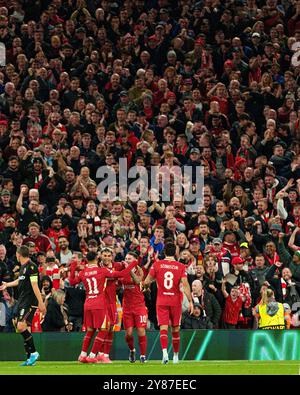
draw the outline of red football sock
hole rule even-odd
[[[172,332],[172,341],[173,349],[174,353],[178,353],[180,348],[180,333],[178,332]]]
[[[147,345],[147,339],[146,335],[142,336],[139,336],[138,338],[140,351],[140,355],[146,355]]]
[[[98,352],[103,353],[104,353],[104,349],[105,339],[107,338],[108,332],[107,330],[102,330],[104,331],[101,331],[104,335],[103,334],[104,338],[103,342],[100,343],[102,344],[100,344]]]
[[[125,340],[128,345],[129,349],[132,351],[134,348],[134,338],[131,334],[131,336],[129,335],[125,335]]]
[[[104,344],[107,333],[106,331],[102,331],[100,330],[97,334],[97,335],[94,341],[91,351],[92,353],[96,354],[100,351]]]
[[[105,340],[104,347],[104,354],[108,354],[109,356],[111,348],[113,340],[113,331],[109,331]]]
[[[160,341],[162,349],[167,349],[168,347],[168,330],[160,330]]]
[[[82,348],[82,352],[86,352],[87,353],[92,339],[94,335],[95,331],[95,330],[91,331],[87,331],[83,341]]]

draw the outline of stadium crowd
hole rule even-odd
[[[300,64],[297,53],[300,42],[300,1],[270,0],[115,0],[0,0],[0,42],[6,46],[6,64],[0,67],[0,283],[16,279],[20,268],[15,256],[16,250],[23,243],[30,248],[31,260],[39,266],[40,288],[47,302],[47,313],[41,324],[38,312],[32,326],[33,331],[50,330],[81,331],[85,291],[82,285],[71,286],[69,282],[70,264],[74,259],[84,260],[88,251],[100,253],[105,246],[112,249],[116,263],[122,261],[129,250],[138,253],[141,266],[150,268],[155,259],[162,258],[165,241],[171,238],[177,245],[176,259],[185,264],[195,306],[192,317],[187,310],[187,300],[183,300],[182,328],[255,328],[254,316],[263,290],[270,288],[276,301],[285,304],[287,328],[299,326],[300,278],[300,92],[299,86]],[[173,181],[172,166],[191,166],[195,174],[202,165],[204,173],[204,202],[196,213],[186,211],[183,197],[171,192],[168,200],[162,200],[161,190],[149,190],[148,200],[139,200],[138,193],[100,202],[97,197],[97,168],[107,165],[119,173],[119,158],[126,158],[128,168],[137,165],[150,171],[150,166],[166,166]],[[0,331],[14,331],[12,320],[18,297],[16,290],[9,289],[1,292]],[[148,328],[157,328],[155,309],[156,285],[152,284],[145,297],[149,315]],[[121,327],[122,286],[118,289],[119,320],[115,330]],[[195,178],[185,180],[192,188]],[[118,183],[108,189],[118,192]]]

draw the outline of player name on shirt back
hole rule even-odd
[[[95,271],[85,271],[84,274],[86,277],[89,276],[97,275],[99,273],[98,270],[93,270]]]
[[[174,265],[162,264],[160,266],[161,268],[170,269],[179,270],[179,267]]]

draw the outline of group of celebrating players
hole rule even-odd
[[[71,264],[70,285],[75,285],[82,282],[86,290],[86,297],[84,307],[84,324],[86,331],[78,361],[82,363],[112,363],[109,356],[113,340],[113,330],[117,315],[116,306],[116,280],[120,280],[124,288],[123,301],[123,324],[126,332],[125,339],[129,348],[129,362],[136,362],[136,352],[134,344],[133,329],[137,330],[141,364],[146,362],[147,341],[146,330],[148,319],[144,296],[153,281],[157,283],[157,294],[156,309],[160,333],[160,341],[163,355],[162,363],[166,365],[169,361],[168,350],[168,329],[170,324],[172,333],[173,363],[179,363],[180,335],[180,325],[182,309],[183,291],[189,302],[189,312],[193,313],[193,302],[184,264],[175,260],[176,247],[173,242],[167,242],[164,247],[165,259],[154,261],[150,269],[140,268],[138,257],[135,253],[129,252],[126,256],[124,262],[113,262],[113,252],[108,248],[102,249],[100,261],[97,253],[88,252],[85,264],[78,260],[73,260]],[[38,285],[38,270],[35,264],[30,260],[28,246],[21,246],[18,250],[16,256],[21,265],[20,275],[18,279],[9,283],[2,282],[0,290],[12,287],[18,286],[19,298],[17,325],[17,331],[23,336],[27,360],[21,366],[32,366],[39,358],[39,354],[35,348],[33,338],[30,332],[30,325],[37,307],[41,313],[45,313],[46,309]]]

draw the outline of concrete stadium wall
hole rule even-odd
[[[227,330],[186,330],[181,332],[181,341],[180,360],[290,360],[300,360],[300,332],[295,330],[271,331]],[[34,338],[36,347],[44,361],[67,361],[76,360],[80,352],[84,333],[35,333]],[[0,361],[16,361],[24,359],[23,339],[20,335],[13,333],[0,333]],[[111,356],[111,360],[128,360],[128,349],[124,339],[124,331],[115,333]],[[161,352],[158,331],[147,332],[148,344],[147,354],[149,360],[161,360]],[[171,338],[169,338],[170,356],[172,356],[171,348]],[[137,340],[135,345],[138,351]]]

